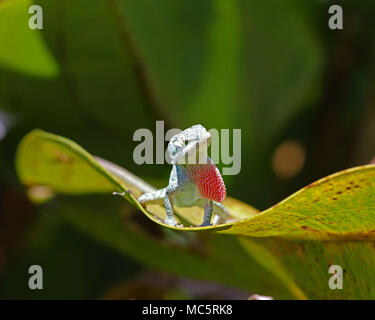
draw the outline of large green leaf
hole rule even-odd
[[[99,159],[102,165],[92,156],[79,146],[68,139],[37,130],[31,133],[24,139],[19,148],[17,160],[17,170],[23,183],[30,186],[37,185],[47,186],[54,191],[71,194],[79,194],[91,192],[111,192],[115,191],[120,192],[131,190],[132,194],[129,193],[124,196],[128,200],[155,222],[163,224],[161,221],[163,219],[164,211],[160,205],[151,205],[147,206],[147,211],[137,202],[135,196],[139,196],[142,190],[130,179],[129,173],[118,167]],[[258,213],[255,209],[234,199],[228,199],[226,204],[229,209],[235,208],[233,217],[242,217]],[[199,224],[201,219],[200,208],[192,207],[194,208],[182,208],[178,209],[177,214],[182,220],[191,224]],[[103,166],[109,166],[112,174],[107,170]],[[142,184],[151,189],[151,187],[142,182]],[[121,172],[126,174],[120,175]],[[185,229],[192,229],[188,227]],[[113,175],[114,172],[117,176]]]
[[[148,217],[162,226],[181,231],[216,231],[216,235],[209,233],[207,245],[211,248],[209,258],[219,262],[223,258],[230,268],[236,269],[240,280],[246,272],[252,272],[248,268],[255,265],[260,266],[285,286],[291,295],[297,298],[340,298],[373,297],[369,274],[375,263],[375,253],[372,244],[375,227],[375,199],[375,165],[369,165],[340,172],[311,184],[280,203],[261,213],[237,200],[228,200],[227,206],[237,221],[210,227],[171,227],[163,224],[164,210],[159,206],[147,206],[145,210],[137,201],[133,194],[127,193],[125,198]],[[20,144],[17,156],[17,170],[22,182],[29,186],[45,186],[55,191],[71,194],[96,192],[107,193],[114,191],[132,190],[136,197],[143,189],[152,187],[144,183],[139,189],[135,188],[134,179],[138,179],[120,168],[100,159],[97,160],[74,142],[62,137],[36,130],[30,133]],[[349,273],[344,279],[345,290],[330,290],[327,284],[329,276],[328,267],[333,264],[339,264]],[[203,213],[196,208],[177,210],[181,222],[197,225]],[[237,259],[242,266],[232,259],[232,248],[239,244],[243,248]],[[365,256],[368,263],[365,270],[361,261]],[[262,288],[267,292],[276,292],[266,285]],[[311,277],[312,281],[306,281],[306,277]],[[108,237],[104,232],[102,238]],[[246,280],[245,285],[251,287]],[[95,232],[101,232],[97,227]]]
[[[262,137],[270,138],[294,116],[297,111],[305,106],[304,101],[310,98],[310,92],[315,86],[322,60],[322,54],[319,41],[314,33],[308,12],[309,6],[295,0],[281,1],[273,0],[260,1],[236,0],[194,1],[167,0],[160,2],[149,0],[112,0],[121,15],[123,24],[146,73],[149,86],[160,104],[165,118],[170,119],[181,127],[186,127],[195,123],[198,117],[207,128],[234,127],[246,128],[250,133],[246,137],[251,137],[261,128],[263,133]],[[264,114],[268,115],[266,123]],[[211,110],[215,110],[214,117]]]
[[[90,200],[66,199],[58,206],[44,207],[43,211],[58,214],[84,232],[88,233],[100,241],[119,251],[123,252],[148,266],[179,275],[193,277],[199,279],[215,280],[229,285],[256,290],[267,290],[271,294],[286,298],[294,297],[271,272],[261,269],[255,260],[246,256],[245,252],[236,239],[226,239],[218,235],[206,238],[202,245],[206,247],[205,259],[202,259],[202,252],[196,252],[183,248],[179,250],[167,243],[158,243],[154,239],[133,230],[122,223],[118,206],[98,200]],[[35,129],[20,144],[17,157],[17,170],[23,183],[27,185],[32,189],[38,186],[48,187],[55,191],[67,194],[102,193],[111,193],[111,191],[123,191],[129,187],[136,196],[141,191],[134,187],[132,180],[137,179],[123,169],[111,164],[110,168],[112,173],[117,173],[116,177],[100,165],[94,158],[78,145],[68,139]],[[126,194],[127,199],[150,218],[158,223],[163,214],[163,209],[159,206],[151,206],[151,212],[146,211],[137,203],[132,194]],[[240,218],[258,213],[255,209],[235,199],[230,199],[228,202]],[[182,210],[182,219],[200,221],[201,217],[198,208],[192,210],[186,209]],[[228,248],[237,261],[246,260],[246,269],[243,263],[235,267],[232,262],[221,255],[219,248]],[[108,166],[108,162],[100,159],[101,164]],[[29,170],[29,164],[34,168]],[[151,187],[143,182],[146,187]],[[254,270],[249,274],[248,270]],[[115,197],[113,202],[117,202]]]
[[[142,264],[151,268],[177,275],[198,279],[214,281],[241,288],[255,290],[259,292],[267,291],[268,293],[281,298],[291,298],[295,297],[272,272],[260,266],[256,259],[249,257],[235,237],[231,237],[212,234],[207,234],[203,237],[195,237],[199,234],[184,233],[175,235],[182,237],[184,241],[173,241],[169,238],[164,237],[160,238],[150,235],[135,227],[133,222],[124,218],[124,212],[129,210],[128,206],[121,205],[119,200],[110,202],[108,197],[102,196],[96,197],[66,197],[50,202],[42,207],[42,212],[54,215],[69,222],[79,230],[90,235],[98,241],[109,246],[117,251],[133,258]],[[231,256],[238,264],[234,265],[232,260],[221,254],[221,250],[230,250]]]

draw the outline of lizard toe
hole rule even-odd
[[[173,218],[166,218],[164,221],[164,223],[170,226],[178,226],[178,225],[177,221]]]

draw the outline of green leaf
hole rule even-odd
[[[96,153],[132,168],[136,166],[123,148],[132,145],[133,132],[139,128],[155,129],[155,122],[143,90],[142,83],[135,71],[133,59],[126,45],[122,40],[122,34],[118,27],[107,0],[92,1],[88,0],[73,1],[41,0],[37,2],[43,9],[45,29],[41,30],[31,30],[40,35],[60,67],[60,76],[55,78],[37,77],[30,77],[30,74],[10,70],[5,63],[0,65],[0,106],[17,119],[17,127],[22,126],[21,133],[37,127],[56,132],[62,135],[68,135],[84,144]],[[151,168],[143,173],[147,176],[156,171]],[[44,117],[53,108],[53,117]],[[130,107],[133,117],[128,117]],[[119,148],[125,152],[118,152]],[[32,62],[36,65],[37,59]],[[10,1],[16,3],[20,0]],[[25,23],[26,27],[28,22],[27,18]],[[21,62],[27,60],[17,59]],[[27,12],[26,8],[21,12]]]
[[[124,212],[129,210],[128,206],[120,206],[120,200],[110,202],[105,196],[86,197],[65,197],[42,206],[42,211],[49,215],[55,215],[69,222],[76,228],[115,250],[133,258],[142,264],[151,268],[181,276],[218,282],[245,289],[258,290],[266,290],[271,294],[284,298],[292,298],[293,296],[273,274],[259,266],[256,260],[248,256],[238,241],[233,237],[213,234],[202,239],[195,236],[199,234],[182,233],[191,241],[182,246],[177,243],[172,243],[165,238],[156,238],[134,227],[132,223],[124,218]],[[231,251],[231,256],[237,263],[241,264],[240,267],[233,266],[233,262],[222,255],[221,249]]]
[[[147,206],[145,210],[137,201],[133,194],[127,192],[124,197],[149,218],[162,226],[180,231],[215,231],[216,234],[208,233],[207,245],[210,249],[208,259],[228,264],[228,268],[234,268],[246,286],[251,282],[246,276],[249,266],[256,266],[268,274],[272,274],[295,298],[318,297],[340,298],[374,297],[374,293],[366,281],[368,274],[375,265],[375,252],[371,243],[374,239],[375,221],[375,165],[368,165],[343,171],[315,182],[299,191],[280,203],[261,213],[237,200],[231,200],[226,204],[232,215],[238,221],[210,227],[171,227],[161,222],[165,214],[162,206]],[[54,191],[72,194],[98,192],[124,191],[130,189],[137,195],[146,188],[153,188],[145,183],[138,189],[134,188],[134,179],[138,179],[120,168],[101,159],[96,159],[72,141],[40,130],[35,130],[26,136],[20,144],[17,155],[17,171],[22,182],[29,186],[46,186]],[[333,264],[340,264],[346,270],[353,273],[345,279],[346,291],[329,289],[327,283],[329,278],[328,267]],[[177,213],[178,218],[185,223],[193,224],[202,218],[202,211],[198,212],[196,208],[178,208]],[[240,245],[236,260],[228,259],[236,245]],[[263,285],[264,293],[276,292],[268,286],[266,281]],[[360,259],[365,259],[368,263],[365,271]],[[101,236],[104,240],[108,235],[104,231]],[[255,288],[263,288],[258,281]],[[306,281],[307,274],[314,280]],[[79,220],[78,212],[73,216]],[[101,231],[97,227],[95,232]]]
[[[19,147],[17,159],[17,170],[21,180],[24,184],[29,186],[38,185],[47,186],[54,191],[71,194],[97,192],[120,192],[131,190],[133,194],[127,193],[124,197],[154,221],[165,226],[179,230],[215,230],[224,233],[247,235],[253,237],[260,237],[283,236],[302,239],[311,238],[347,238],[371,235],[375,227],[375,217],[371,214],[375,208],[374,200],[371,196],[375,191],[375,165],[369,165],[346,170],[318,181],[301,190],[283,201],[260,214],[253,208],[236,200],[230,199],[227,204],[234,217],[244,217],[248,214],[249,218],[235,222],[209,227],[170,227],[159,220],[163,218],[164,212],[159,210],[162,206],[156,205],[149,205],[147,212],[136,200],[136,196],[140,195],[142,191],[129,178],[128,173],[124,170],[121,176],[119,166],[115,172],[113,165],[98,158],[99,162],[82,148],[70,140],[59,136],[41,131],[35,130],[25,137]],[[179,208],[179,215],[190,222],[197,214],[198,208]],[[152,186],[146,185],[151,190]],[[110,168],[109,172],[105,167]]]
[[[58,67],[53,57],[49,52],[44,42],[39,30],[34,30],[30,29],[28,24],[31,16],[28,12],[29,8],[32,4],[32,0],[15,0],[13,1],[6,1],[0,4],[0,38],[3,44],[0,48],[0,63],[6,67],[17,71],[39,76],[52,77],[58,75]]]
[[[263,133],[262,137],[270,138],[292,118],[304,106],[304,101],[309,100],[319,74],[322,62],[322,53],[319,41],[313,30],[310,19],[311,7],[294,0],[280,2],[276,0],[256,1],[244,0],[188,1],[170,0],[159,2],[148,0],[119,0],[110,2],[117,3],[124,25],[136,52],[141,61],[150,87],[158,101],[165,117],[180,127],[189,127],[199,118],[207,128],[234,127],[246,128],[252,132],[251,137],[261,128]],[[269,114],[265,122],[264,113]]]
[[[273,274],[260,267],[253,258],[247,256],[241,245],[235,238],[218,235],[207,235],[204,240],[199,246],[205,247],[205,258],[202,257],[202,252],[189,252],[185,249],[178,249],[136,232],[122,223],[116,207],[96,200],[95,204],[90,203],[85,206],[86,200],[67,199],[56,207],[48,207],[48,203],[43,206],[42,212],[58,214],[82,231],[89,234],[98,240],[121,252],[131,256],[138,261],[151,267],[179,275],[208,280],[216,281],[241,288],[262,291],[283,298],[289,298],[294,297]],[[127,171],[104,160],[99,158],[101,164],[110,168],[112,173],[116,173],[116,178],[82,148],[70,140],[59,136],[38,130],[34,130],[22,140],[17,151],[16,164],[17,171],[21,180],[29,189],[50,190],[67,194],[79,194],[96,192],[107,193],[131,189],[136,196],[141,192],[129,183],[129,178],[139,179],[131,175]],[[238,217],[247,217],[257,214],[257,210],[235,199],[229,199],[228,204],[234,209]],[[150,212],[138,205],[132,194],[128,194],[124,196],[134,205],[155,222],[161,223],[155,214],[162,218],[165,210],[159,206],[152,206]],[[202,213],[196,209],[185,208],[183,212],[187,220],[192,219],[188,214],[193,214],[198,223],[201,223]],[[231,255],[240,266],[232,267],[233,260],[226,259],[221,253],[220,248],[231,251]],[[48,200],[51,192],[46,192]],[[115,197],[113,203],[119,201]],[[36,202],[41,203],[40,198]]]
[[[101,159],[97,158],[101,164],[92,156],[82,148],[70,140],[59,136],[39,130],[35,130],[24,138],[18,149],[17,162],[17,171],[22,182],[28,186],[43,186],[57,192],[69,194],[80,194],[94,192],[123,192],[130,189],[132,193],[128,193],[123,196],[152,220],[163,225],[164,213],[163,207],[159,205],[147,205],[147,212],[137,201],[135,197],[141,195],[141,190],[129,179],[130,173]],[[194,207],[192,208],[180,208],[176,210],[177,218],[186,223],[199,225],[202,219],[201,214],[201,208]],[[233,208],[234,218],[241,218],[257,214],[257,210],[237,200],[228,199],[226,204],[229,209]],[[153,188],[141,181],[149,190]],[[187,230],[198,229],[186,227]],[[141,180],[132,176],[132,179]],[[110,168],[111,172],[104,168]],[[208,229],[204,227],[199,229]]]

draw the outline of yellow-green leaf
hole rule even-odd
[[[58,75],[58,66],[55,60],[48,50],[43,40],[40,30],[33,30],[29,28],[29,20],[32,15],[28,13],[29,9],[32,5],[32,0],[16,0],[10,1],[0,2],[0,36],[2,43],[0,47],[0,64],[6,67],[17,71],[39,76],[52,77]]]
[[[343,171],[317,181],[299,191],[283,201],[260,213],[252,207],[234,199],[228,199],[226,205],[230,211],[232,222],[208,227],[198,227],[203,215],[202,208],[176,208],[177,217],[185,227],[170,227],[162,222],[165,214],[163,206],[154,205],[143,208],[135,199],[143,192],[154,188],[127,171],[105,160],[93,156],[69,139],[35,129],[25,137],[20,144],[17,155],[17,171],[22,182],[29,187],[42,186],[58,193],[72,194],[121,192],[131,190],[124,197],[148,217],[162,226],[181,231],[211,231],[206,236],[208,254],[207,259],[233,270],[232,276],[238,277],[233,282],[250,288],[261,289],[263,294],[277,293],[282,297],[289,296],[279,288],[281,282],[291,296],[299,299],[312,298],[375,298],[375,293],[371,288],[372,270],[375,266],[375,249],[373,245],[375,230],[375,165],[363,166]],[[334,264],[341,265],[345,273],[345,290],[331,290],[328,286],[328,267]],[[262,279],[255,280],[254,276],[246,276],[256,269],[259,274],[272,274],[277,281],[274,287]],[[94,226],[94,233],[106,237]],[[220,273],[224,282],[229,280]]]

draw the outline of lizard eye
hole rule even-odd
[[[176,140],[173,142],[176,147],[178,147],[183,148],[184,146],[184,142],[181,140]]]

